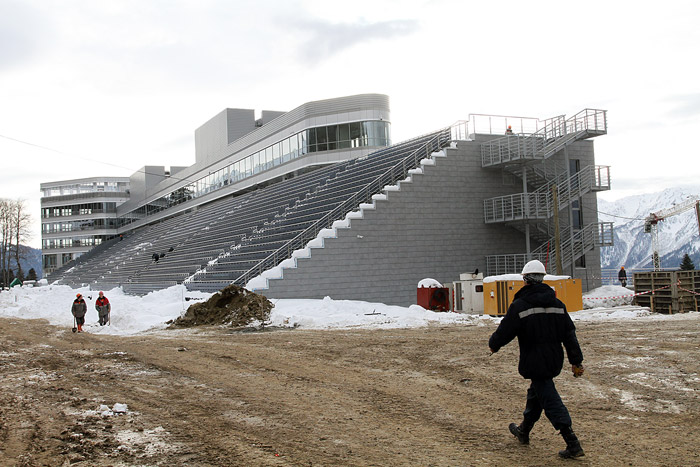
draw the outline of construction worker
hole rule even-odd
[[[511,125],[508,125],[507,129],[505,133],[507,135],[512,135],[515,133],[513,133]]]
[[[109,319],[109,315],[111,311],[111,305],[109,301],[101,290],[97,299],[95,303],[95,307],[98,313],[98,321],[101,327],[108,323]]]
[[[543,411],[556,430],[560,432],[566,443],[566,449],[558,452],[562,458],[576,458],[584,455],[579,441],[572,429],[571,418],[556,389],[553,380],[561,372],[564,357],[562,348],[564,344],[574,377],[583,375],[583,356],[575,332],[575,327],[562,302],[556,298],[554,290],[542,282],[546,272],[543,264],[539,261],[534,260],[527,263],[521,272],[526,285],[516,293],[507,313],[489,340],[489,348],[493,354],[517,337],[520,349],[519,372],[524,378],[531,380],[522,422],[518,425],[514,423],[509,424],[509,430],[521,444],[529,444],[529,434]]]
[[[622,267],[618,273],[618,278],[621,285],[621,286],[626,287],[627,281],[627,275],[624,266],[620,266]]]
[[[78,293],[72,305],[72,313],[75,318],[77,326],[77,332],[83,332],[82,327],[85,321],[85,315],[87,310],[87,306],[85,301],[82,296],[82,294]]]

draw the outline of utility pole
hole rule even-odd
[[[552,185],[553,209],[553,215],[555,234],[555,256],[556,272],[558,276],[563,274],[561,243],[559,217],[558,188],[556,184]]]

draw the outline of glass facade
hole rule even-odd
[[[390,123],[381,121],[363,121],[311,128],[292,135],[231,164],[173,191],[167,195],[162,197],[119,217],[119,226],[125,225],[179,204],[201,196],[306,155],[330,150],[357,148],[368,146],[387,146],[391,145],[390,134]]]
[[[42,197],[48,197],[98,192],[126,192],[129,188],[129,182],[87,182],[85,183],[77,183],[42,189]]]
[[[77,247],[93,247],[101,244],[106,238],[103,236],[91,236],[89,237],[67,237],[52,239],[42,239],[42,249],[70,248]]]
[[[59,222],[42,223],[42,233],[45,234],[78,231],[84,231],[106,229],[117,229],[117,218],[101,218],[99,219],[94,219],[73,221]]]
[[[41,215],[42,219],[48,219],[56,217],[64,217],[95,214],[116,213],[116,202],[99,202],[97,203],[91,203],[75,204],[63,206],[44,208],[41,209]]]

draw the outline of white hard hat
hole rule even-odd
[[[522,275],[531,274],[547,274],[543,263],[538,260],[532,260],[526,263],[521,273]]]

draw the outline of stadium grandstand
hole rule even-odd
[[[586,109],[574,115],[546,119],[472,114],[468,119],[397,144],[391,144],[388,96],[369,94],[308,103],[290,112],[266,112],[256,121],[252,110],[226,109],[195,132],[196,164],[186,168],[145,167],[130,177],[128,197],[109,211],[117,228],[104,234],[94,247],[56,267],[49,277],[50,282],[101,289],[121,287],[128,293],[141,294],[183,283],[189,290],[214,292],[234,282],[271,298],[324,298],[364,300],[400,305],[415,304],[417,282],[429,277],[447,283],[477,269],[489,275],[518,272],[531,257],[544,261],[550,271],[582,279],[584,290],[600,286],[600,247],[612,243],[612,224],[598,222],[596,192],[610,189],[609,167],[595,165],[592,137],[607,134],[606,111]],[[69,185],[70,181],[42,184],[42,222],[54,222],[58,202],[70,220],[80,216],[64,193],[55,200],[48,188]],[[71,249],[80,238],[63,236],[65,243],[44,243]],[[58,253],[45,247],[44,256]]]

